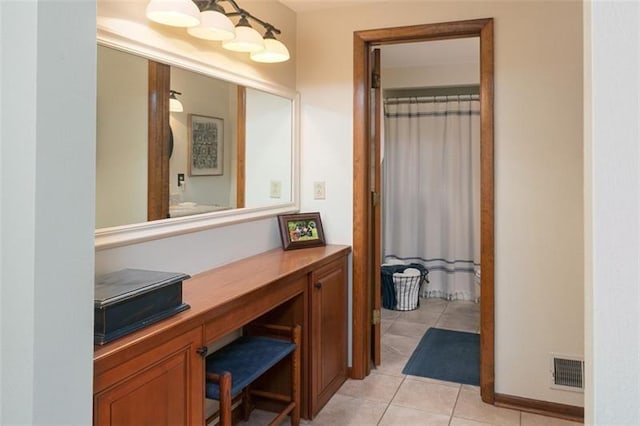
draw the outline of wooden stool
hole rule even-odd
[[[249,415],[249,398],[251,394],[288,404],[269,425],[279,424],[287,415],[291,415],[291,422],[293,426],[299,425],[300,419],[300,359],[301,327],[297,325],[293,327],[274,325],[252,325],[252,332],[260,331],[261,335],[242,336],[207,357],[206,362],[206,397],[220,401],[219,413],[221,426],[230,426],[232,422],[232,404],[239,396],[243,401],[243,414],[246,420]],[[291,395],[287,395],[250,389],[250,384],[287,356],[291,356]],[[215,413],[205,421],[208,423],[216,417]]]

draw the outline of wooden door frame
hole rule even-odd
[[[361,379],[367,375],[371,367],[370,361],[372,309],[369,296],[372,279],[368,263],[372,243],[369,232],[371,212],[370,173],[371,163],[369,145],[370,120],[368,112],[370,96],[369,51],[371,46],[388,44],[473,37],[480,37],[480,111],[481,133],[481,252],[482,289],[480,300],[480,364],[480,384],[482,400],[493,404],[495,395],[494,342],[494,135],[493,100],[494,70],[493,47],[493,18],[358,31],[354,32],[354,137],[353,220],[353,306],[352,377]]]
[[[237,135],[236,142],[237,149],[236,156],[236,208],[245,208],[245,202],[246,168],[246,86],[237,85],[237,127],[236,131]]]
[[[169,113],[170,66],[149,59],[148,64],[148,126],[147,173],[148,177],[147,190],[147,221],[165,219],[169,217],[169,145],[168,141],[170,132]]]

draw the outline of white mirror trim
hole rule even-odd
[[[95,249],[100,250],[183,234],[223,226],[266,218],[299,211],[299,95],[293,90],[233,74],[205,63],[132,40],[98,26],[97,33],[97,40],[99,44],[170,65],[176,66],[241,85],[264,91],[291,99],[294,116],[292,122],[292,150],[291,155],[292,173],[291,180],[292,202],[256,208],[243,208],[154,221],[108,228],[96,229],[95,234]]]

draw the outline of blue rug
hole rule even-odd
[[[479,356],[480,334],[433,328],[429,328],[414,351],[402,372],[406,374],[459,383],[479,386],[479,374],[480,364]]]

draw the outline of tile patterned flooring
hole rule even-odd
[[[303,425],[324,426],[367,426],[371,425],[388,426],[392,425],[477,426],[495,425],[546,426],[561,426],[580,425],[577,423],[493,406],[481,402],[478,387],[401,374],[402,369],[428,327],[434,327],[471,332],[479,332],[479,305],[471,302],[450,302],[438,299],[422,299],[419,310],[402,312],[382,309],[382,364],[363,380],[348,380],[327,404],[313,421],[302,421]],[[240,424],[254,426],[268,424],[273,415],[259,410],[254,410],[248,422]]]

